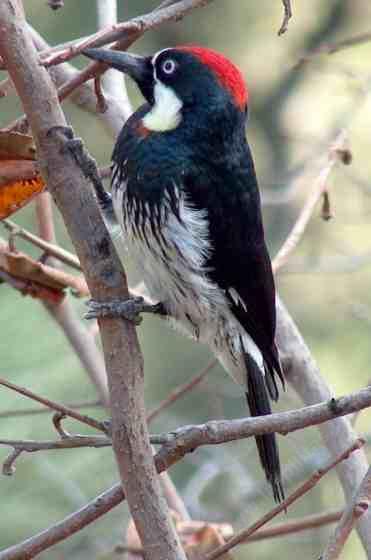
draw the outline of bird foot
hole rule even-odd
[[[94,300],[87,301],[87,305],[89,309],[85,316],[86,319],[111,318],[123,318],[134,323],[135,325],[139,325],[142,321],[140,314],[144,312],[162,315],[166,315],[166,312],[162,303],[152,304],[147,303],[142,297],[134,297],[126,300],[115,300],[107,302],[98,302]]]
[[[99,174],[96,162],[86,149],[82,139],[74,136],[74,132],[71,126],[55,126],[48,132],[57,136],[62,145],[62,152],[70,154],[82,171],[84,175],[93,185],[99,202],[103,204],[109,204],[111,199],[110,195],[105,190]]]

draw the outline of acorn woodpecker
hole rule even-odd
[[[284,386],[284,381],[275,339],[276,322],[274,282],[269,254],[265,243],[259,191],[252,156],[245,135],[248,94],[241,71],[224,56],[210,49],[192,45],[164,49],[152,56],[146,57],[104,49],[86,49],[84,54],[129,75],[136,83],[146,101],[126,122],[117,140],[112,157],[112,193],[98,196],[107,217],[116,220],[123,232],[128,251],[140,271],[149,292],[172,323],[196,340],[208,344],[223,366],[245,392],[251,416],[271,414],[270,399],[278,400],[277,375]],[[277,444],[274,433],[256,437],[260,460],[277,502],[284,499]],[[93,309],[92,314],[121,314],[123,307],[118,301],[116,312],[113,305],[104,308],[104,303]]]

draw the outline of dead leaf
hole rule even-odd
[[[16,132],[13,132],[4,130],[0,130],[0,160],[27,160],[36,161],[36,150],[32,136],[27,135]]]
[[[43,287],[58,290],[72,289],[80,297],[88,297],[90,293],[83,277],[79,276],[75,276],[64,271],[42,263],[33,259],[27,255],[21,252],[12,252],[4,242],[0,242],[0,269],[14,277],[29,281],[34,282]]]
[[[42,286],[34,282],[17,278],[9,274],[0,268],[0,281],[6,282],[24,295],[28,295],[34,298],[49,302],[54,304],[58,304],[62,302],[65,296],[65,292],[63,290],[59,290]]]
[[[45,184],[40,176],[33,179],[29,179],[17,181],[0,187],[0,220],[8,217],[26,205],[36,196],[45,190]]]
[[[183,522],[177,529],[183,543],[184,549],[187,556],[188,560],[202,560],[207,555],[226,542],[223,533],[223,529],[216,524],[203,523],[197,530],[194,526],[194,530],[191,534],[188,529]],[[220,556],[220,560],[232,560],[233,556],[228,552]]]
[[[182,521],[177,513],[171,511],[173,520],[188,560],[203,560],[206,555],[225,543],[227,539],[232,537],[234,533],[231,525],[227,524],[222,524],[210,523],[199,521]],[[126,536],[126,541],[130,551],[127,557],[133,560],[143,556],[141,542],[132,519],[128,526]],[[233,556],[229,552],[219,557],[223,560],[232,560]]]

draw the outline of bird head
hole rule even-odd
[[[144,97],[152,107],[143,120],[145,127],[152,131],[164,132],[175,129],[189,115],[196,116],[206,115],[217,121],[219,117],[225,117],[226,111],[245,118],[248,96],[247,89],[241,72],[232,62],[223,55],[213,50],[198,46],[191,45],[164,49],[151,56],[140,56],[129,53],[97,48],[85,49],[82,54],[104,63],[128,75],[135,81]]]

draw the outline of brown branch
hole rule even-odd
[[[248,538],[241,541],[240,545],[247,545],[253,542],[282,537],[319,528],[339,521],[343,513],[343,510],[337,510],[335,511],[329,511],[322,513],[313,514],[281,523],[277,523],[267,528],[263,528],[252,534]],[[139,547],[118,545],[119,552],[130,552],[135,555],[143,556],[143,549]],[[208,522],[191,522],[190,530],[193,524],[197,527],[207,526]],[[224,538],[228,541],[231,536],[227,536]]]
[[[66,122],[58,102],[54,86],[47,71],[41,66],[24,18],[15,0],[7,0],[0,3],[0,51],[21,100],[30,123],[37,148],[41,170],[48,187],[60,210],[82,266],[92,297],[99,301],[128,298],[126,277],[115,249],[102,220],[88,181],[72,156],[66,149],[68,135],[63,133]],[[134,326],[126,321],[109,318],[100,320],[100,329],[104,352],[109,386],[112,417],[112,437],[116,460],[122,483],[126,488],[129,507],[148,558],[159,560],[170,558],[179,560],[185,557],[171,522],[169,512],[161,493],[159,481],[153,462],[145,416],[143,362]]]
[[[188,382],[175,388],[161,403],[148,414],[147,419],[148,424],[155,419],[158,415],[186,394],[194,389],[208,374],[217,364],[217,360],[213,359],[205,367]]]
[[[18,544],[10,547],[0,552],[0,560],[23,560],[32,558],[74,534],[101,517],[118,505],[125,499],[121,484],[116,484],[110,489],[98,496],[78,511],[73,513],[58,523]]]
[[[47,408],[25,408],[17,410],[10,410],[0,411],[0,419],[9,418],[15,418],[19,417],[36,415],[45,414],[50,414],[53,412]],[[78,409],[98,407],[102,407],[102,403],[97,400],[95,401],[86,401],[75,403],[71,403],[66,406],[71,409]]]
[[[97,113],[104,113],[108,110],[108,105],[104,94],[102,89],[101,78],[100,76],[96,76],[94,80],[94,90],[96,95],[97,101]]]
[[[0,82],[0,98],[4,97],[11,93],[13,90],[14,92],[14,87],[12,81],[9,79],[11,78],[6,78]]]
[[[66,48],[51,54],[41,53],[42,63],[46,66],[57,64],[67,61],[81,53],[85,48],[92,47],[96,47],[122,40],[127,40],[132,35],[142,34],[153,28],[170,21],[178,21],[196,8],[203,7],[213,0],[182,0],[169,6],[156,9],[149,13],[134,18],[126,22],[120,23],[101,30],[90,36],[83,39],[78,39]]]
[[[358,520],[369,509],[371,501],[371,468],[370,466],[359,489],[350,503],[345,509],[336,528],[334,533],[331,537],[327,546],[320,560],[336,560],[340,555],[345,543]]]
[[[89,416],[80,414],[77,411],[38,395],[31,391],[25,388],[12,383],[0,377],[0,385],[4,386],[16,392],[25,396],[42,404],[50,409],[60,412],[76,420],[100,431],[107,432],[105,424],[94,419]]]
[[[355,35],[335,42],[329,42],[320,44],[319,46],[300,57],[298,61],[296,62],[295,67],[297,67],[304,63],[311,61],[314,58],[323,54],[327,55],[331,55],[339,52],[346,49],[366,43],[371,41],[371,32],[363,32]]]
[[[83,325],[74,308],[71,302],[68,298],[64,298],[61,302],[55,302],[43,301],[44,306],[53,319],[60,327],[71,346],[86,373],[98,392],[101,401],[107,408],[109,404],[107,381],[104,363],[102,355],[95,342],[95,339],[86,326]],[[56,240],[53,217],[53,211],[50,193],[46,192],[40,195],[35,201],[37,222],[41,238],[50,245],[56,246]],[[84,278],[82,277],[80,283],[86,287],[85,295],[89,294]],[[52,259],[53,268],[56,268],[58,264]]]
[[[350,454],[359,449],[363,444],[363,440],[357,440],[355,443],[326,467],[316,472],[306,481],[302,484],[289,496],[280,504],[273,509],[248,528],[243,530],[229,540],[226,544],[221,546],[211,553],[206,556],[204,560],[215,560],[227,552],[247,539],[261,527],[283,511],[287,511],[288,507],[312,489],[329,471],[333,469],[341,462],[348,458]]]
[[[284,14],[282,23],[278,33],[279,36],[283,34],[287,31],[288,27],[289,20],[291,19],[292,15],[292,13],[291,0],[282,0],[283,5],[284,9]]]
[[[26,280],[10,274],[6,271],[0,268],[0,280],[8,284],[23,295],[27,295],[36,298],[53,302],[58,301],[64,298],[64,293],[60,290],[45,286],[30,280]]]
[[[22,560],[26,557],[30,557],[50,547],[80,530],[113,508],[125,498],[122,487],[118,484],[79,510],[57,524],[37,535],[0,553],[0,560]],[[291,413],[280,413],[263,418],[257,418],[245,419],[249,423],[255,426],[250,435],[266,433],[277,428],[277,418],[282,429],[283,425],[282,419]],[[155,462],[158,473],[162,472],[170,464],[177,462],[182,458],[179,454],[174,458],[171,447],[164,446],[155,457]],[[336,400],[336,407],[333,403],[333,414],[345,412]],[[170,436],[158,437],[157,441],[170,441],[173,437],[170,433]],[[305,413],[302,418],[304,428],[307,424]],[[328,403],[324,403],[324,408],[329,409]],[[267,418],[270,424],[263,424]],[[314,407],[309,407],[311,415]],[[233,423],[242,421],[229,421],[227,423]],[[210,422],[208,426],[216,424],[214,422]],[[324,422],[330,418],[324,417]],[[371,388],[369,388],[370,397],[371,393]],[[365,388],[362,392],[367,391]]]
[[[35,453],[41,451],[92,447],[97,448],[113,446],[110,438],[106,436],[67,435],[64,435],[60,440],[47,440],[43,441],[29,440],[0,439],[0,446],[12,447],[21,452]]]
[[[251,417],[233,420],[210,421],[204,424],[181,427],[172,432],[148,436],[151,444],[163,446],[156,455],[157,466],[162,472],[180,460],[189,452],[193,452],[199,447],[207,445],[216,445],[273,432],[285,435],[291,432],[311,426],[321,424],[340,416],[371,406],[371,386],[358,392],[323,403],[286,412],[272,414],[261,417]],[[62,444],[58,441],[46,442],[15,440],[0,440],[0,444],[21,448],[24,443],[24,451],[42,451],[46,449],[55,449],[91,446],[89,436],[73,436],[63,431],[62,436],[73,443]],[[63,416],[70,416],[91,426],[97,427],[97,422],[89,417],[82,416],[68,408],[33,394],[24,389],[4,381],[0,377],[0,384],[5,384],[19,392],[37,400],[57,411]],[[105,433],[110,432],[109,424],[103,422],[98,424]],[[83,422],[85,418],[89,418],[87,422]],[[99,438],[98,441],[108,441]]]
[[[125,81],[124,74],[113,70],[114,69],[108,69],[102,77],[102,84],[104,92],[107,92],[112,98],[116,100],[125,116],[126,121],[132,113],[132,109],[127,90]],[[98,29],[117,24],[117,0],[100,0],[96,5],[97,19]]]
[[[333,394],[322,375],[311,353],[294,322],[282,302],[277,297],[277,341],[283,363],[285,376],[287,380],[306,405],[312,405],[332,398]],[[347,417],[339,417],[329,422],[319,425],[320,433],[331,457],[336,457],[347,447],[353,443],[356,436]],[[361,483],[368,469],[369,464],[365,452],[361,450],[337,467],[337,473],[347,501],[351,499]],[[362,516],[356,528],[367,555],[371,556],[371,516],[369,512]]]
[[[331,511],[306,516],[281,523],[277,523],[268,528],[262,529],[253,534],[240,544],[247,544],[251,542],[286,536],[292,534],[296,534],[304,531],[311,530],[330,524],[337,522],[341,517],[343,512],[343,510]]]
[[[55,258],[73,268],[76,270],[81,272],[81,266],[77,257],[72,253],[55,244],[48,242],[23,228],[18,225],[9,219],[5,219],[0,222],[10,231],[13,238],[15,237],[19,237],[29,242],[35,246],[43,250],[47,255]]]
[[[220,444],[257,435],[274,432],[284,435],[291,432],[310,426],[321,424],[336,417],[347,415],[357,410],[371,406],[371,386],[350,395],[331,400],[327,402],[285,412],[258,417],[230,420],[210,421],[204,424],[181,427],[168,434],[163,434],[164,445],[158,453],[158,460],[166,461],[164,468],[169,468],[173,463],[177,462],[187,453],[201,446]]]

